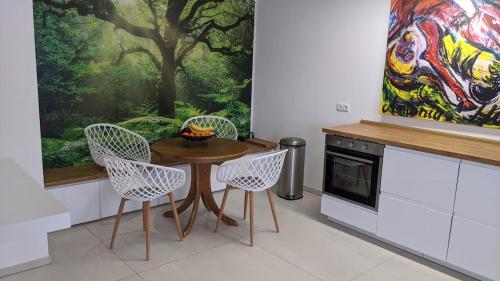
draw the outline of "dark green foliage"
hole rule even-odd
[[[48,167],[55,168],[53,167],[76,166],[83,165],[93,163],[89,153],[87,144],[85,139],[81,139],[73,141],[68,141],[60,139],[46,138],[42,138],[42,149],[43,163],[44,167]]]
[[[121,126],[141,135],[147,139],[150,144],[158,140],[162,139],[176,136],[182,124],[180,120],[176,119],[172,119],[163,117],[141,117],[137,118],[131,119],[117,124]]]
[[[232,121],[235,125],[238,131],[239,137],[248,138],[250,133],[250,113],[251,115],[250,107],[245,103],[240,101],[240,95],[245,89],[249,87],[251,83],[250,79],[244,80],[242,85],[231,85],[223,89],[218,93],[213,93],[201,95],[202,98],[214,102],[219,105],[221,109],[214,114],[216,115],[224,117]]]

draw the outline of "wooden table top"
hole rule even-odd
[[[238,141],[219,138],[215,138],[208,140],[208,145],[193,147],[188,147],[183,139],[179,138],[172,138],[159,141],[153,144],[151,148],[159,157],[166,160],[170,160],[170,159],[188,163],[214,163],[226,161],[240,157],[247,153],[248,144]]]
[[[497,166],[500,166],[500,141],[466,136],[403,126],[371,121],[363,120],[359,123],[328,128],[323,128],[323,132],[330,134],[353,138],[398,147],[441,155],[466,160]]]

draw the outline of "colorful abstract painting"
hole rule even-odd
[[[500,129],[500,2],[496,0],[392,0],[382,97],[380,112],[385,114],[462,124],[474,125]]]
[[[131,130],[143,136],[151,143],[160,139],[176,136],[180,127],[185,120],[192,116],[210,114],[226,117],[234,123],[241,139],[250,135],[250,119],[252,83],[253,36],[255,0],[219,0],[215,1],[195,0],[33,0],[37,63],[38,91],[44,169],[92,164],[83,130],[87,126],[94,123],[113,123]]]

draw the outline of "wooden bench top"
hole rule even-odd
[[[59,186],[94,180],[104,179],[108,177],[105,169],[92,163],[91,165],[81,166],[75,166],[50,169],[44,171],[44,182],[45,188],[55,188]],[[276,143],[270,141],[259,139],[251,139],[245,141],[249,146],[247,153],[252,153],[265,151],[273,149],[277,147]],[[181,162],[166,161],[160,158],[154,153],[152,155],[151,163],[159,165],[172,166],[186,164]]]

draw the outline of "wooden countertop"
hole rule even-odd
[[[364,120],[357,124],[344,125],[330,128],[322,128],[324,133],[343,136],[398,147],[441,155],[466,160],[497,166],[500,166],[500,141],[485,139],[441,132],[384,123]]]
[[[46,170],[44,172],[44,182],[45,188],[57,188],[58,186],[94,180],[104,179],[108,177],[105,169],[94,164],[86,166],[79,166],[58,168]],[[249,145],[246,153],[252,153],[265,151],[274,149],[278,145],[275,143],[270,141],[259,139],[251,139],[244,142]],[[153,152],[151,162],[158,165],[172,166],[184,164],[185,163],[174,160],[170,161],[162,159]]]

